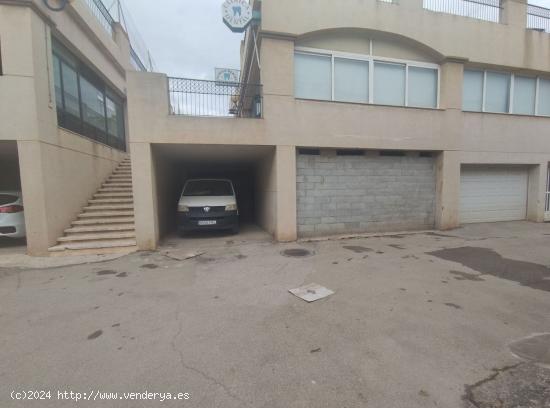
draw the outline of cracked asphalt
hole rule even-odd
[[[275,244],[262,231],[250,230],[236,237],[219,234],[210,239],[203,236],[187,239],[169,238],[158,252],[142,252],[103,262],[44,269],[0,268],[0,407],[282,407],[385,407],[550,408],[550,335],[550,296],[550,225],[520,222],[474,225],[447,232],[382,235],[354,239]],[[335,295],[308,304],[287,291],[314,282],[335,291]],[[118,392],[118,400],[87,401],[57,400],[57,390],[90,394]],[[189,393],[189,399],[177,401],[125,400],[123,393],[147,393]],[[51,390],[53,399],[37,401],[12,400],[11,391]],[[305,249],[312,254],[302,257],[282,256],[287,249]]]

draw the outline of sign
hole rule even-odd
[[[238,83],[240,80],[240,72],[239,70],[224,68],[216,68],[215,71],[215,81],[219,83]]]
[[[226,0],[222,5],[222,14],[224,23],[234,32],[240,33],[244,32],[252,21],[253,17],[253,13],[252,6],[250,5],[248,0]]]

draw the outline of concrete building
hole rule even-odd
[[[45,5],[58,6],[60,1],[0,0],[0,190],[21,190],[23,194],[27,236],[28,252],[33,255],[48,255],[49,250],[72,224],[73,235],[60,242],[76,242],[82,244],[90,234],[109,231],[97,226],[105,219],[98,217],[79,216],[94,194],[123,159],[127,157],[126,116],[126,71],[141,63],[132,48],[125,29],[113,19],[99,0],[77,0],[69,2],[63,11],[55,12]],[[133,237],[133,217],[127,217],[131,226],[124,227],[128,237]],[[118,245],[135,246],[135,240],[130,238]],[[94,236],[89,240],[94,248]]]
[[[183,179],[192,175],[218,173],[235,176],[246,191],[248,217],[283,242],[316,235],[432,228],[451,229],[464,223],[515,220],[544,221],[547,214],[548,168],[550,153],[550,35],[538,26],[549,28],[550,13],[519,0],[488,1],[475,6],[460,0],[355,1],[255,0],[252,5],[262,21],[247,30],[241,53],[241,83],[234,95],[220,84],[170,78],[162,74],[128,73],[128,108],[138,247],[151,250],[174,224],[175,205]],[[221,117],[214,103],[198,94],[237,100],[235,117]]]
[[[97,11],[99,0],[73,0],[62,13],[49,11],[39,0],[0,0],[0,182],[23,189],[29,253],[39,255],[66,250],[124,248],[156,249],[160,239],[175,229],[177,201],[186,178],[211,176],[231,178],[236,185],[242,220],[257,224],[281,242],[322,235],[421,229],[452,229],[464,223],[521,220],[540,222],[550,218],[548,166],[550,155],[550,10],[529,6],[525,0],[484,0],[481,5],[461,0],[316,0],[252,0],[256,20],[246,31],[241,50],[240,84],[175,78],[134,69],[132,48],[123,27]]]

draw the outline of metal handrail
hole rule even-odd
[[[501,0],[423,0],[423,8],[432,11],[450,14],[487,21],[492,22],[499,23],[502,7]]]
[[[529,4],[527,7],[527,28],[532,29],[550,32],[550,9],[535,5]]]
[[[170,115],[225,117],[256,118],[262,117],[262,85],[238,82],[227,82],[169,77],[168,82],[168,88],[170,104]]]

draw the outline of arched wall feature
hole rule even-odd
[[[362,29],[356,28],[338,28],[340,29],[325,30],[308,33],[297,38],[295,43],[297,47],[303,47],[366,55],[371,55],[389,58],[434,63],[438,63],[444,58],[441,54],[425,45],[406,37],[394,34]]]

